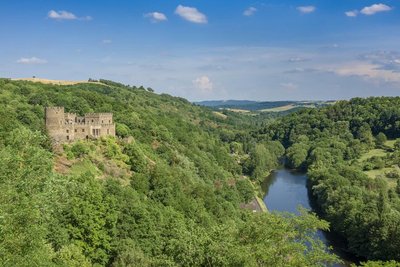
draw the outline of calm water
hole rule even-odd
[[[294,213],[298,214],[297,208],[300,204],[303,207],[312,210],[307,188],[307,174],[296,172],[285,169],[280,169],[275,171],[267,178],[263,187],[266,193],[265,192],[264,202],[270,211],[281,211]],[[334,253],[338,255],[346,264],[335,266],[349,266],[351,262],[356,261],[351,255],[347,254],[340,249],[341,245],[339,240],[330,234],[329,235],[321,231],[319,231],[317,235],[327,246],[332,246],[334,249]]]

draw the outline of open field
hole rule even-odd
[[[382,157],[386,156],[387,152],[385,150],[381,149],[373,149],[367,152],[368,153],[363,154],[359,160],[361,162],[365,161],[373,157],[373,156]]]
[[[380,176],[385,178],[384,179],[388,182],[388,184],[391,188],[395,187],[397,182],[396,179],[386,177],[387,173],[399,171],[397,166],[393,166],[391,167],[387,167],[379,169],[375,169],[366,171],[363,172],[369,177],[375,179]],[[367,161],[371,158],[375,156],[378,157],[384,157],[391,153],[390,151],[383,149],[372,149],[360,157],[359,162],[362,163]],[[389,140],[385,142],[385,147],[389,148],[390,149],[394,147],[394,144],[396,140]]]
[[[396,140],[387,140],[389,141],[385,142],[385,146],[392,148],[394,148],[394,143],[395,145]]]
[[[239,113],[250,113],[250,111],[249,110],[239,109],[227,108],[226,110]]]
[[[272,108],[260,110],[263,112],[278,112],[287,111],[297,107],[296,105],[292,104],[288,105]]]
[[[396,179],[386,177],[386,174],[393,171],[396,171],[396,168],[392,167],[386,167],[386,168],[374,170],[364,171],[365,174],[369,177],[375,179],[380,176],[384,177],[384,178],[387,182],[389,186],[389,187],[393,188],[395,187],[397,183]]]
[[[80,81],[72,81],[60,80],[56,80],[37,78],[17,78],[11,80],[22,81],[27,81],[41,83],[45,84],[62,85],[74,85],[82,83],[90,83],[86,80]],[[89,82],[92,83],[101,84],[103,83],[95,82]]]
[[[218,117],[222,118],[223,119],[227,119],[225,118],[229,117],[224,114],[223,113],[214,111],[213,114],[214,114]]]

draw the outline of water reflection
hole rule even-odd
[[[280,169],[273,172],[264,182],[262,186],[265,193],[264,202],[270,211],[276,211],[289,212],[299,214],[298,209],[299,205],[307,209],[312,210],[312,204],[308,193],[307,184],[308,179],[306,174],[286,169]],[[316,236],[325,244],[334,248],[334,253],[340,257],[345,263],[342,265],[335,265],[338,266],[350,266],[350,262],[358,262],[352,255],[344,252],[341,248],[343,248],[343,241],[339,238],[331,233],[326,233],[319,231]]]

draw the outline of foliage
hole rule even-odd
[[[304,110],[284,117],[252,134],[260,140],[270,139],[282,142],[286,148],[287,163],[290,167],[307,169],[310,180],[310,188],[323,217],[331,223],[332,229],[346,240],[348,250],[356,255],[366,259],[379,260],[400,260],[400,234],[398,226],[400,219],[400,183],[395,180],[399,165],[398,142],[394,143],[393,147],[386,145],[387,138],[394,139],[400,137],[400,97],[380,97],[363,99],[357,98],[347,101],[339,101],[335,105],[319,109]],[[377,171],[381,175],[370,177],[365,174],[372,170]],[[364,266],[382,266],[371,262]],[[380,149],[375,149],[375,144]]]
[[[68,86],[47,85],[20,81],[0,80],[0,263],[5,266],[238,266],[264,266],[274,264],[319,266],[336,260],[319,245],[312,243],[311,235],[319,228],[327,229],[327,224],[310,215],[295,217],[271,214],[254,214],[239,208],[241,203],[250,200],[254,195],[250,181],[242,176],[244,170],[257,180],[277,165],[277,159],[285,152],[280,142],[268,140],[257,141],[248,131],[257,125],[238,115],[221,118],[208,109],[195,106],[181,98],[155,94],[140,87],[128,86],[105,80]],[[46,136],[43,117],[45,105],[64,106],[66,111],[79,113],[92,112],[113,112],[117,125],[117,138],[111,137],[65,145],[63,152],[52,152],[50,139]],[[68,156],[73,167],[61,173],[54,172],[53,163]],[[111,166],[128,167],[128,182],[107,170]]]

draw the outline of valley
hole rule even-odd
[[[144,266],[162,266],[168,262],[174,265],[208,266],[246,264],[254,265],[256,261],[268,265],[313,266],[341,264],[343,254],[336,254],[315,236],[329,230],[344,242],[340,249],[372,265],[398,259],[396,218],[399,202],[399,135],[399,98],[373,98],[344,101],[322,107],[304,108],[296,112],[278,117],[249,116],[241,113],[221,111],[195,105],[183,99],[105,80],[108,84],[82,83],[67,86],[1,79],[0,84],[1,122],[0,132],[1,194],[0,201],[3,212],[8,215],[7,222],[2,224],[2,244],[8,243],[10,248],[19,247],[24,241],[13,239],[15,232],[36,245],[18,254],[12,249],[5,249],[2,258],[18,266],[22,262],[56,262],[64,264],[113,265],[125,261],[134,253],[139,256],[131,260]],[[69,112],[80,114],[113,111],[116,136],[103,136],[98,139],[70,141],[55,147],[44,126],[44,111],[49,106],[62,106]],[[272,177],[291,177],[277,192],[273,192],[275,178],[271,178],[264,200],[268,210],[257,202],[263,182],[272,171]],[[310,209],[309,195],[313,197],[318,215],[306,211],[296,212],[297,204]],[[287,167],[307,174],[295,175],[279,168],[283,157]],[[18,225],[21,221],[18,216],[36,224]],[[275,243],[280,243],[280,253],[276,253]],[[222,237],[214,234],[228,230]],[[274,213],[275,209],[292,213]],[[291,185],[301,186],[292,192]],[[190,240],[191,247],[183,247]],[[228,241],[231,247],[223,246]]]

